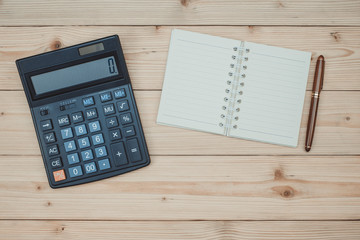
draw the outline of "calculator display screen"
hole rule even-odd
[[[109,57],[103,58],[69,67],[56,70],[32,76],[31,79],[35,92],[37,95],[59,90],[73,86],[86,83],[118,75],[119,74],[114,56]]]

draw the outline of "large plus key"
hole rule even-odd
[[[114,161],[116,166],[118,166],[123,165],[128,163],[124,146],[123,142],[119,142],[111,145],[111,150]]]

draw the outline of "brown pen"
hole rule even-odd
[[[320,55],[317,60],[315,73],[314,78],[312,93],[311,102],[308,121],[306,137],[305,148],[306,151],[309,152],[311,148],[314,135],[315,128],[317,116],[318,106],[319,105],[320,93],[323,87],[324,75],[325,64],[325,60],[323,56],[321,55]]]

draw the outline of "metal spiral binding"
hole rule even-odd
[[[230,69],[235,69],[227,74],[231,78],[227,82],[228,88],[225,89],[226,96],[224,97],[224,101],[228,104],[221,107],[224,112],[219,117],[226,122],[220,122],[219,126],[224,128],[224,134],[228,135],[230,128],[237,129],[237,124],[233,124],[233,121],[238,121],[239,118],[238,115],[233,115],[240,112],[240,105],[242,101],[241,97],[243,94],[242,88],[244,87],[245,83],[246,74],[243,72],[248,69],[246,62],[250,59],[245,55],[250,52],[250,49],[244,47],[244,42],[241,43],[240,47],[234,47],[233,51],[237,53],[231,56],[231,58],[233,61],[230,65]]]

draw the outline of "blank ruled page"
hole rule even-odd
[[[243,63],[247,65],[247,70],[242,69],[241,72],[247,74],[243,81],[240,107],[240,111],[236,114],[240,118],[236,121],[237,129],[231,129],[229,136],[237,137],[294,147],[298,146],[297,145],[303,106],[306,88],[311,57],[311,53],[275,47],[247,42],[245,42],[245,48],[249,48],[250,52],[245,54],[249,61]]]
[[[233,48],[240,45],[240,41],[174,29],[172,33],[168,56],[167,64],[158,115],[157,123],[167,125],[220,134],[224,134],[224,128],[219,127],[220,117],[224,103],[225,91],[227,87],[228,74],[230,70],[231,57],[234,53]]]

